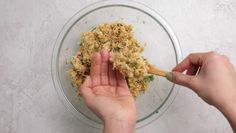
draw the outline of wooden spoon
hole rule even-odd
[[[165,71],[158,68],[153,65],[151,65],[148,71],[149,74],[160,75],[158,76],[166,77],[168,72]]]

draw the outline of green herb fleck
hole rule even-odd
[[[71,86],[74,87],[74,85],[71,81]]]
[[[145,61],[147,61],[147,59],[143,56],[140,57]]]
[[[147,82],[150,82],[154,80],[154,75],[147,75],[149,76],[144,76],[144,80]]]
[[[96,28],[97,27],[93,27],[91,30],[91,32],[95,30]]]
[[[121,48],[119,47],[115,47],[114,50],[115,52],[119,52]]]

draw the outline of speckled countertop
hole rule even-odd
[[[50,65],[53,46],[57,36],[66,21],[76,12],[87,5],[97,0],[6,0],[0,0],[0,92],[0,133],[90,133],[101,132],[82,123],[69,112],[66,109],[59,99],[53,85],[50,72]],[[157,11],[166,19],[173,29],[178,37],[184,56],[192,52],[215,50],[221,53],[229,56],[233,64],[236,65],[236,0],[147,0],[143,1],[139,0]],[[214,133],[232,133],[230,126],[222,114],[213,107],[206,104],[195,94],[187,88],[182,87],[173,103],[165,113],[157,120],[147,126],[136,131],[138,133]]]

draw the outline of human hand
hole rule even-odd
[[[125,131],[129,132],[133,132],[135,126],[136,120],[136,111],[135,102],[130,92],[128,87],[124,76],[118,71],[112,69],[112,64],[109,63],[109,58],[111,57],[111,53],[105,52],[107,51],[104,51],[93,54],[92,61],[90,76],[89,75],[83,84],[82,83],[81,90],[81,94],[84,99],[86,104],[98,117],[102,119],[105,124],[104,132],[114,132],[112,131],[119,132],[120,129],[122,133],[126,128],[130,128]],[[121,127],[118,126],[123,126]]]
[[[218,54],[214,52],[210,52],[208,53],[199,53],[191,54],[173,69],[172,75],[173,77],[173,82],[190,88],[194,91],[204,100],[208,103],[218,108],[227,118],[231,124],[236,133],[236,74],[233,66],[227,57],[223,55]],[[187,70],[186,75],[181,73]]]
[[[208,103],[216,106],[220,106],[226,102],[231,101],[231,100],[236,98],[236,74],[233,66],[229,61],[229,60],[226,56],[218,54],[214,52],[210,52],[208,53],[199,53],[191,54],[173,69],[173,79],[175,83],[191,88],[194,91],[204,100]],[[182,74],[185,70],[187,70],[186,75]]]

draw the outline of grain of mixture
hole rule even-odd
[[[91,62],[91,58],[94,53],[102,50],[106,50],[115,54],[111,61],[113,65],[113,69],[119,70],[126,78],[131,94],[136,98],[140,93],[146,91],[149,82],[153,80],[153,75],[149,75],[147,72],[150,66],[146,59],[141,56],[141,53],[144,49],[140,44],[134,37],[132,30],[132,26],[122,23],[106,23],[99,25],[91,31],[82,33],[82,38],[79,49],[75,56],[73,56],[71,62],[73,67],[70,71],[70,75],[72,80],[72,84],[77,88],[78,95],[80,95],[79,88],[84,81],[87,75],[89,75],[90,71]]]

